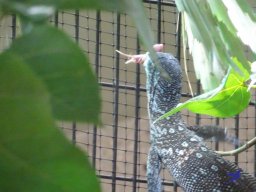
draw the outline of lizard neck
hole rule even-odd
[[[147,90],[148,106],[148,110],[150,118],[152,122],[159,118],[161,116],[169,111],[173,108],[176,107],[180,100],[181,95],[182,79],[181,70],[180,66],[178,62],[172,55],[163,53],[158,53],[159,64],[161,62],[161,66],[157,66],[153,64],[150,59],[144,64],[146,72],[147,78],[146,86]],[[167,74],[167,71],[161,71],[162,69],[167,67],[173,71]],[[177,118],[177,116],[180,116],[179,113],[169,118]]]
[[[176,107],[180,100],[179,88],[175,89],[173,89],[173,86],[170,86],[170,87],[167,94],[166,95],[166,91],[161,88],[162,89],[156,90],[159,88],[155,87],[156,91],[154,92],[153,96],[148,97],[148,108],[150,119],[153,122],[163,115],[168,112],[175,107]],[[177,113],[167,118],[169,120],[173,120],[180,116],[180,113]],[[163,94],[162,92],[161,90],[163,90]],[[158,85],[157,85],[155,86],[160,86]]]

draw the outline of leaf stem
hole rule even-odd
[[[255,137],[240,147],[234,150],[228,151],[216,151],[216,153],[220,154],[222,156],[233,156],[242,152],[246,150],[252,146],[256,144],[256,137]]]
[[[184,13],[183,13],[179,16],[182,17],[178,19],[181,19],[182,23],[182,35],[183,51],[184,62],[185,74],[187,79],[190,92],[192,97],[194,96],[193,91],[189,77],[188,72],[187,64],[186,51],[187,45],[186,47],[185,34],[185,24]]]

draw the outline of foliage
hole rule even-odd
[[[246,78],[250,72],[250,63],[247,59],[244,52],[244,45],[245,41],[242,41],[243,37],[248,37],[248,33],[251,31],[249,27],[241,33],[241,26],[236,26],[235,23],[240,20],[240,22],[246,24],[242,27],[247,27],[246,23],[254,22],[249,16],[247,19],[242,20],[242,16],[240,19],[231,14],[230,11],[238,13],[241,8],[238,7],[234,10],[229,7],[225,7],[227,1],[202,1],[204,0],[193,1],[177,0],[176,2],[178,9],[184,13],[185,25],[187,33],[188,43],[191,52],[196,65],[195,69],[198,77],[201,80],[204,90],[208,91],[214,88],[220,83],[228,68],[230,66],[242,76]],[[236,4],[237,0],[233,1],[230,1],[230,4]],[[242,15],[246,15],[251,10],[249,9]],[[238,62],[234,62],[233,58],[237,58]]]
[[[248,105],[251,95],[247,88],[246,82],[249,78],[251,73],[251,64],[254,60],[248,61],[245,55],[245,46],[249,47],[247,53],[253,57],[256,52],[256,41],[252,38],[256,32],[256,19],[255,14],[247,3],[241,0],[225,1],[198,0],[196,1],[176,0],[177,8],[181,11],[185,21],[185,27],[187,34],[186,38],[193,58],[197,78],[201,80],[202,86],[206,93],[191,99],[179,105],[161,117],[162,118],[166,117],[183,109],[186,108],[193,112],[210,115],[217,117],[228,117],[236,115],[245,109]],[[227,70],[231,67],[231,70]]]
[[[152,52],[153,36],[149,24],[145,17],[142,2],[134,0],[21,0],[0,0],[0,11],[1,17],[11,14],[17,14],[21,21],[23,35],[16,39],[11,46],[0,55],[0,125],[1,129],[0,144],[0,191],[100,191],[99,183],[93,170],[86,156],[78,149],[67,141],[60,131],[56,128],[55,119],[84,121],[95,124],[99,123],[100,99],[98,85],[87,58],[81,49],[60,30],[48,25],[47,21],[57,10],[70,9],[89,9],[102,10],[126,13],[132,18],[146,48]],[[166,116],[185,108],[193,111],[221,117],[234,115],[242,111],[248,104],[250,97],[245,81],[249,79],[250,71],[250,63],[246,58],[242,47],[245,43],[255,55],[256,50],[255,41],[251,41],[252,36],[255,32],[255,14],[245,2],[239,0],[231,1],[222,1],[200,0],[194,1],[176,0],[177,8],[184,13],[188,42],[196,67],[197,76],[203,84],[203,88],[211,91],[188,101],[180,105]],[[226,75],[229,66],[233,67]],[[220,85],[221,78],[225,78]]]
[[[99,189],[94,172],[85,156],[78,149],[71,145],[54,125],[54,121],[51,114],[50,97],[44,84],[34,73],[21,57],[8,51],[0,55],[1,66],[0,64],[0,90],[1,94],[0,103],[1,107],[0,112],[1,118],[0,125],[1,129],[0,142],[0,151],[1,155],[0,160],[0,187],[1,191],[99,191]]]
[[[167,117],[185,108],[195,113],[211,115],[217,117],[230,117],[235,115],[243,111],[247,107],[251,97],[250,93],[247,90],[247,86],[244,85],[244,79],[237,75],[234,70],[229,70],[228,74],[225,77],[220,85],[216,88],[208,92],[193,98],[185,102],[178,105],[178,106],[162,116],[160,119]]]
[[[66,34],[58,29],[48,25],[48,18],[54,14],[56,10],[69,9],[92,9],[123,12],[129,14],[134,20],[135,25],[142,36],[141,39],[148,48],[152,49],[152,33],[142,7],[142,3],[136,0],[58,0],[54,1],[46,0],[0,0],[0,11],[1,17],[10,14],[17,14],[21,21],[23,35],[13,41],[12,45],[0,55],[0,125],[1,129],[0,144],[0,191],[100,191],[100,187],[94,171],[85,155],[69,142],[65,138],[55,125],[55,119],[83,121],[95,124],[99,123],[100,103],[99,89],[96,78],[84,53]]]

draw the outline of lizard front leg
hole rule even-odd
[[[228,132],[226,128],[224,128],[214,125],[205,125],[203,126],[197,125],[193,126],[187,126],[188,129],[194,132],[195,132],[195,134],[201,137],[205,140],[205,139],[214,138],[218,141],[221,141],[228,142],[234,145],[240,146],[244,144],[236,137],[228,134]]]
[[[148,188],[148,192],[160,192],[162,191],[162,187],[160,175],[161,165],[161,161],[157,151],[157,148],[152,145],[150,148],[149,155],[148,153],[147,168],[147,176]]]

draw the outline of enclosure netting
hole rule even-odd
[[[81,47],[88,56],[98,78],[98,81],[101,86],[102,104],[102,111],[101,116],[102,122],[101,126],[96,126],[84,124],[76,122],[58,122],[59,126],[71,141],[87,153],[100,179],[103,192],[119,192],[123,191],[142,192],[147,191],[146,176],[146,167],[147,155],[149,147],[149,129],[147,109],[147,102],[145,84],[145,74],[142,66],[133,64],[125,65],[125,60],[114,51],[117,49],[132,54],[146,52],[140,46],[136,28],[134,26],[132,21],[128,16],[121,14],[107,12],[85,11],[77,11],[73,12],[60,12],[51,19],[51,23],[69,34]],[[164,52],[169,52],[176,56],[181,62],[182,67],[184,71],[180,26],[180,22],[178,22],[178,14],[174,2],[170,1],[149,1],[144,1],[145,8],[157,41],[164,43],[165,48]],[[214,118],[207,116],[193,114],[187,111],[182,112],[184,119],[191,125],[217,125],[228,128],[229,134],[238,137],[241,143],[247,141],[255,136],[255,124],[256,124],[255,113],[256,107],[251,103],[249,107],[239,115],[233,118],[225,119]],[[247,151],[231,157],[226,158],[234,162],[246,171],[254,175],[256,170],[255,157],[255,147],[252,147]],[[5,26],[1,26],[1,41],[7,43],[16,36],[15,17],[13,16],[6,21]],[[188,73],[194,93],[199,94],[201,93],[200,83],[195,79],[191,56],[187,52]],[[167,171],[162,171],[161,175],[163,179],[164,191],[181,191]],[[227,142],[218,143],[211,140],[206,142],[210,147],[216,150],[230,150],[238,147]],[[184,75],[183,82],[182,97],[182,101],[188,100],[191,96],[188,86],[187,80]]]

